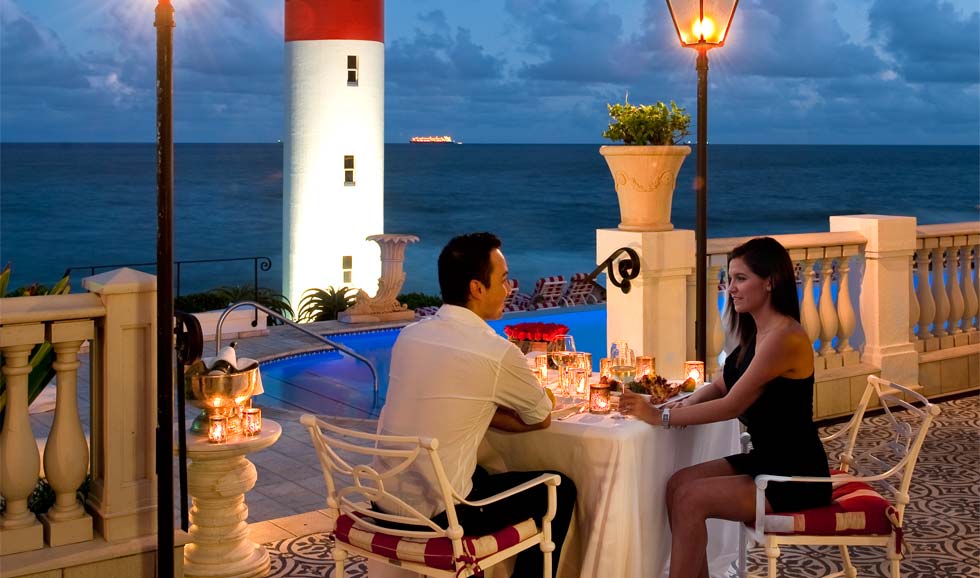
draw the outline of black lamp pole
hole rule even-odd
[[[706,361],[707,261],[706,241],[707,235],[707,90],[708,60],[707,53],[709,46],[703,43],[698,46],[697,67],[698,78],[697,93],[697,161],[695,185],[696,189],[696,296],[695,351],[697,360]]]
[[[156,163],[158,219],[157,236],[157,404],[156,459],[158,519],[157,577],[174,576],[173,473],[173,338],[174,334],[173,315],[173,177],[174,173],[172,95],[174,9],[168,0],[159,0],[155,13],[154,25],[157,30],[157,154]]]

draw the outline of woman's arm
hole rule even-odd
[[[710,423],[734,418],[742,414],[761,394],[764,385],[775,378],[788,373],[799,373],[803,365],[809,364],[812,372],[812,346],[803,331],[796,326],[779,332],[757,344],[756,354],[746,371],[725,396],[684,405],[671,409],[670,426],[680,426]],[[624,394],[628,409],[625,413],[631,413],[653,425],[662,425],[662,412],[637,396],[628,399]]]

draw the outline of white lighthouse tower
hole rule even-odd
[[[305,289],[348,286],[374,291],[381,270],[379,246],[366,237],[384,232],[383,211],[384,123],[384,0],[285,0],[285,124],[283,214],[283,292],[296,311]]]

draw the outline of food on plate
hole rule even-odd
[[[693,392],[696,388],[696,382],[693,378],[689,377],[680,385],[682,385],[681,389],[685,392]]]

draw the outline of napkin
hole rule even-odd
[[[213,357],[203,357],[202,361],[208,374],[237,373],[253,369],[258,367],[258,362],[254,359],[246,357],[237,357],[237,352],[233,346],[229,345],[221,348],[217,355]],[[264,393],[261,376],[261,371],[257,372],[256,383],[252,393],[253,397]]]

